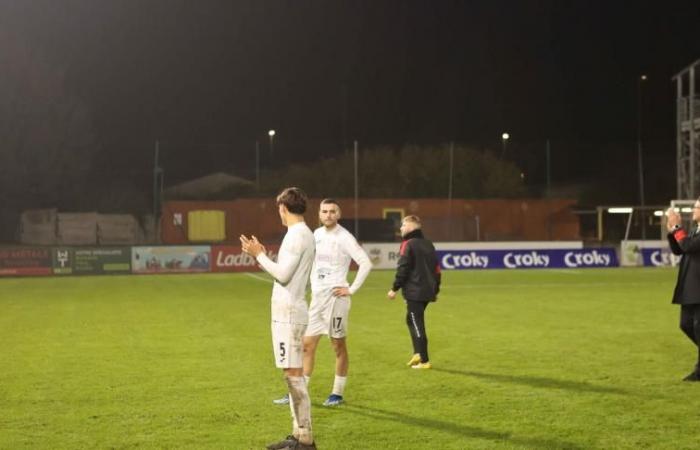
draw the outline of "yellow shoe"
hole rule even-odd
[[[432,364],[429,362],[425,363],[420,363],[412,366],[413,369],[430,369],[432,368]]]
[[[409,366],[414,366],[418,364],[420,364],[421,361],[420,354],[414,354],[411,358],[406,365]]]

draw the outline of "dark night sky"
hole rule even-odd
[[[477,146],[498,146],[502,130],[511,132],[513,148],[538,146],[549,137],[567,158],[558,158],[559,178],[585,176],[601,164],[605,146],[619,141],[630,147],[633,159],[636,130],[637,78],[642,72],[649,76],[643,99],[644,134],[651,170],[674,171],[674,88],[670,77],[700,56],[700,2],[554,1],[211,1],[0,0],[0,26],[50,57],[51,62],[67,70],[67,85],[90,106],[103,150],[102,165],[148,181],[154,139],[162,139],[165,164],[175,179],[198,175],[222,166],[247,166],[256,138],[266,142],[266,129],[277,129],[276,151],[288,160],[304,160],[342,151],[344,140],[358,139],[363,144],[439,143],[454,140]],[[587,155],[575,154],[571,141],[592,149]],[[571,161],[581,166],[581,172],[571,168]]]

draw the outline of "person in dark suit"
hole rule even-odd
[[[397,265],[397,270],[394,282],[387,295],[389,299],[395,299],[397,292],[401,290],[407,306],[406,322],[413,342],[414,354],[407,364],[415,369],[432,369],[428,354],[428,341],[425,328],[424,313],[429,302],[435,302],[440,289],[441,273],[435,249],[431,241],[425,238],[421,230],[421,221],[417,216],[411,215],[404,218],[400,230],[403,241],[400,248],[400,255]]]
[[[677,255],[682,255],[680,260],[677,281],[674,291],[672,303],[681,305],[680,318],[680,328],[694,344],[698,353],[698,359],[694,370],[684,378],[684,381],[696,382],[700,380],[700,232],[700,198],[695,203],[692,210],[692,221],[696,224],[690,232],[683,228],[680,214],[671,207],[667,212],[667,221],[668,239],[671,251]]]

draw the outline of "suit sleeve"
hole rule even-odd
[[[392,290],[396,292],[403,287],[408,279],[413,266],[413,253],[411,248],[410,241],[404,241],[401,246],[399,259],[397,265],[397,270],[394,282],[392,288]]]
[[[673,254],[678,255],[682,255],[683,251],[675,240],[673,232],[667,234],[667,237],[669,244],[670,249]]]
[[[441,285],[441,269],[440,264],[438,261],[436,264],[435,270],[436,288],[435,293],[436,297],[439,294]]]
[[[677,254],[700,253],[700,236],[692,237],[682,228],[680,228],[672,233],[672,239],[676,244],[681,251],[681,253],[677,253],[674,251]],[[671,246],[672,252],[673,250],[673,243]]]

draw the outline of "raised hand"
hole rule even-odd
[[[239,237],[241,244],[242,251],[256,258],[260,253],[265,253],[265,248],[263,244],[259,242],[257,238],[253,235],[251,238],[247,238],[244,234]]]
[[[680,214],[673,209],[674,208],[669,208],[666,212],[667,219],[666,222],[666,226],[668,231],[672,231],[676,225],[680,226],[682,221]]]

